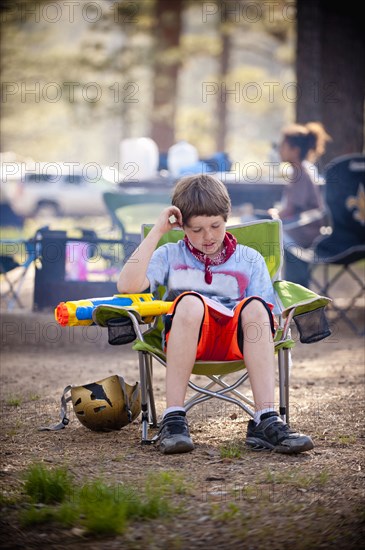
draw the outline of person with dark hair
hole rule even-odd
[[[314,163],[324,154],[327,142],[331,139],[320,122],[310,122],[305,125],[293,124],[283,129],[279,151],[282,162],[290,164],[291,171],[287,176],[288,182],[282,198],[282,206],[278,209],[270,209],[269,214],[274,218],[279,218],[283,221],[284,231],[285,261],[285,278],[308,287],[308,265],[299,258],[301,249],[309,248],[320,234],[320,228],[325,223],[324,203],[317,184],[319,180],[318,171]],[[288,247],[295,247],[297,252],[295,256],[288,251]]]

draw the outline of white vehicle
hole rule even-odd
[[[62,168],[57,164],[57,170],[45,170],[40,167],[39,171],[27,170],[17,179],[2,183],[2,189],[5,196],[14,212],[23,217],[30,217],[40,215],[82,216],[97,215],[105,215],[107,211],[103,199],[103,192],[116,192],[117,186],[111,182],[95,174],[88,174],[86,170],[73,170]]]

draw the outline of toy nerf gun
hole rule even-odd
[[[155,300],[152,294],[144,294],[122,294],[104,298],[97,298],[74,301],[62,302],[55,308],[55,320],[62,326],[88,326],[94,324],[93,315],[93,311],[99,306],[109,306],[112,308],[127,308],[138,312],[141,317],[151,317],[167,313],[173,303],[160,300]]]

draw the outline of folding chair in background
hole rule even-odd
[[[1,248],[0,261],[1,291],[1,299],[5,301],[7,310],[12,310],[16,303],[21,309],[23,306],[19,296],[29,268],[36,259],[36,244],[35,239],[31,239],[24,241],[20,240],[8,241],[0,241]],[[11,274],[13,272],[18,271],[17,275],[14,280]],[[5,282],[6,289],[2,290]]]
[[[358,335],[365,335],[365,327],[355,323],[349,314],[364,295],[365,285],[364,279],[365,243],[365,154],[359,153],[334,158],[325,168],[325,177],[326,181],[325,198],[333,232],[328,236],[321,238],[314,243],[314,256],[310,269],[310,283],[318,292],[333,295],[333,302],[331,307],[335,314],[333,321],[342,320]],[[340,280],[346,285],[347,303],[343,303],[334,297],[336,293],[335,286]],[[364,308],[364,302],[360,307]]]
[[[275,350],[277,354],[279,375],[279,412],[283,420],[289,423],[289,374],[290,352],[295,343],[291,336],[291,323],[294,318],[302,343],[316,342],[330,335],[324,309],[331,300],[296,284],[280,280],[283,253],[282,238],[282,226],[280,220],[260,220],[237,226],[227,228],[237,239],[238,243],[246,245],[260,252],[263,256],[271,276],[280,310],[280,325],[275,334]],[[156,316],[151,326],[151,319],[143,319],[136,310],[100,305],[93,310],[93,321],[100,326],[108,327],[109,335],[109,343],[129,343],[134,341],[132,348],[138,353],[142,401],[142,443],[146,444],[156,441],[157,437],[149,439],[149,427],[157,428],[158,424],[153,389],[153,372],[152,363],[154,359],[166,367],[166,357],[162,347],[161,332],[163,328],[163,316]],[[185,403],[186,411],[197,405],[213,398],[238,406],[253,418],[254,412],[254,402],[240,388],[248,378],[244,361],[196,361],[192,374],[207,377],[207,385],[200,385],[190,380],[189,387],[195,392]],[[158,245],[180,240],[184,235],[181,230],[173,230],[163,236]],[[152,226],[143,225],[142,230],[142,239],[146,236]],[[235,380],[228,382],[227,376],[234,373]]]

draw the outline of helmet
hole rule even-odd
[[[141,395],[138,381],[134,386],[127,384],[121,376],[114,375],[97,382],[75,387],[71,387],[71,399],[76,416],[83,425],[94,431],[105,431],[118,430],[134,420],[139,414],[141,410]]]

